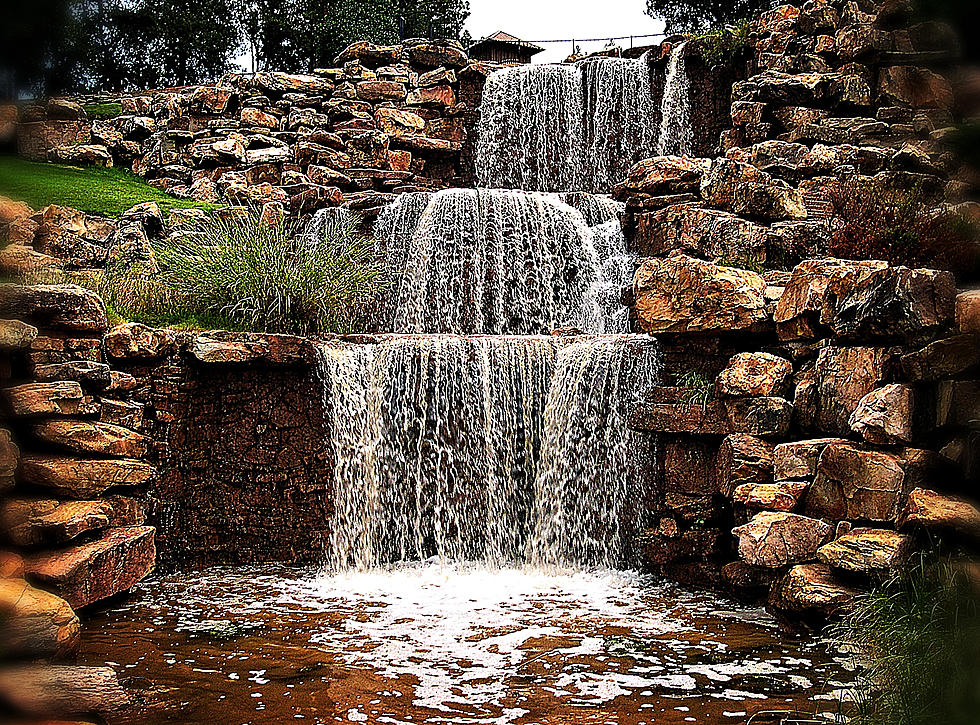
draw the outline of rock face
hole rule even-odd
[[[833,614],[848,605],[859,592],[841,583],[833,574],[826,564],[812,563],[795,566],[773,587],[769,600],[770,606],[778,611],[799,613],[812,612],[827,616]]]
[[[80,624],[78,618],[66,601],[55,595],[35,588],[18,578],[0,578],[0,638],[4,643],[4,655],[8,658],[39,658],[64,659],[74,654],[79,644]]]
[[[31,555],[25,562],[28,578],[47,588],[51,588],[76,609],[130,588],[150,573],[155,565],[154,527],[124,527],[109,530],[97,540],[66,550]]]
[[[817,550],[831,532],[831,527],[822,521],[791,513],[761,512],[748,523],[732,530],[739,540],[738,547],[739,556],[749,564],[774,568],[790,564],[809,561],[814,558]]]
[[[700,189],[701,195],[709,204],[739,214],[774,221],[789,219],[805,219],[807,214],[801,193],[786,183],[748,164],[724,157],[714,160],[701,181]]]
[[[40,440],[53,445],[81,453],[98,455],[139,458],[147,452],[148,441],[144,436],[116,425],[75,420],[49,420],[33,426],[33,434]]]
[[[760,438],[744,434],[734,434],[726,437],[720,446],[717,459],[717,474],[719,490],[725,496],[730,496],[738,487],[748,484],[765,484],[772,481],[773,446]]]
[[[897,568],[905,562],[912,550],[912,539],[907,535],[890,530],[866,528],[858,528],[825,545],[821,546],[817,553],[819,559],[833,568],[863,574],[881,574]]]
[[[102,332],[108,327],[107,314],[104,304],[97,294],[73,285],[36,285],[32,286],[10,285],[0,285],[0,314],[22,317],[41,323],[48,327],[70,331],[91,332]]]
[[[21,461],[21,476],[25,482],[46,488],[57,494],[77,499],[96,497],[115,486],[139,486],[148,483],[156,474],[156,468],[137,460],[117,459],[109,460],[81,459],[57,456],[25,455]]]
[[[679,256],[666,259],[645,259],[637,272],[634,284],[634,298],[640,326],[644,331],[652,334],[668,332],[708,332],[735,331],[748,328],[765,317],[765,280],[756,273],[724,267],[685,256]]]
[[[826,447],[820,457],[816,477],[807,495],[806,510],[808,514],[836,520],[848,519],[866,521],[887,522],[896,520],[903,504],[906,491],[905,472],[901,459],[892,454],[861,450],[851,445],[833,444]]]
[[[111,668],[61,665],[17,665],[0,668],[0,698],[21,715],[44,717],[116,712],[130,704],[130,697],[121,686],[115,673]]]
[[[862,436],[869,443],[884,445],[907,443],[912,441],[913,393],[909,386],[900,384],[891,384],[875,390],[863,397],[849,419],[851,429]]]
[[[779,396],[785,392],[793,372],[793,366],[789,361],[767,353],[741,353],[732,358],[716,379],[716,390],[719,396],[728,397],[763,396]]]
[[[972,504],[962,499],[941,494],[927,489],[916,488],[909,495],[907,505],[901,515],[899,523],[902,529],[910,529],[921,528],[930,530],[954,532],[980,541],[980,511]]]

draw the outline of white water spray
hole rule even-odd
[[[678,45],[672,49],[669,58],[661,109],[661,124],[656,145],[656,153],[660,156],[682,156],[691,152],[692,134],[691,122],[690,81],[687,71],[684,50],[687,42]]]

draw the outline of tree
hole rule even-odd
[[[664,19],[668,33],[701,32],[726,25],[751,16],[773,7],[773,0],[647,0],[647,14],[655,18]]]

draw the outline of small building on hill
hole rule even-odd
[[[477,60],[500,62],[530,63],[533,56],[543,51],[544,49],[502,31],[498,31],[477,41],[469,49],[469,54],[472,59]]]

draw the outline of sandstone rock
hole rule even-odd
[[[142,461],[121,459],[107,460],[81,459],[30,454],[22,457],[21,464],[21,475],[24,482],[43,487],[59,495],[77,499],[83,499],[98,496],[110,488],[121,486],[138,486],[148,483],[156,474],[156,469]]]
[[[640,328],[652,334],[667,332],[706,332],[735,331],[748,328],[765,317],[765,280],[756,273],[724,267],[685,256],[664,259],[645,259],[636,274],[634,286],[634,296]]]
[[[765,484],[772,481],[772,468],[773,446],[760,438],[745,434],[731,434],[723,440],[717,455],[717,471],[718,489],[725,497],[731,497],[736,488],[746,484]]]
[[[871,102],[871,92],[867,82],[858,76],[835,73],[815,73],[789,74],[772,70],[767,70],[745,81],[737,82],[733,88],[733,99],[768,103],[779,106],[801,106],[818,108],[825,105],[836,106],[868,106]]]
[[[834,576],[830,568],[824,564],[813,563],[795,566],[773,587],[769,602],[770,606],[779,611],[799,613],[811,612],[826,616],[832,615],[849,605],[858,594],[858,590],[844,584]]]
[[[975,540],[980,540],[980,511],[971,503],[960,498],[944,495],[928,489],[916,488],[909,494],[907,504],[899,519],[899,525],[902,530],[913,530],[919,528],[941,532],[961,534]]]
[[[129,696],[119,683],[115,673],[110,667],[95,667],[60,665],[8,665],[0,668],[0,699],[15,711],[21,714],[38,717],[46,717],[117,712],[131,704]]]
[[[891,384],[875,390],[862,398],[849,420],[851,429],[862,436],[869,443],[881,445],[890,445],[910,442],[913,436],[912,423],[914,407],[912,390],[908,385]]]
[[[914,108],[929,108],[952,109],[956,101],[950,82],[938,74],[927,69],[913,66],[892,66],[881,69],[878,84],[878,104],[883,105],[910,106]]]
[[[2,495],[14,487],[15,481],[15,474],[19,465],[20,453],[18,448],[11,438],[10,431],[0,427],[0,495]]]
[[[79,620],[67,602],[53,594],[35,588],[18,578],[0,578],[0,640],[4,642],[3,651],[6,659],[64,659],[74,654],[78,648],[80,628]]]
[[[779,397],[753,397],[729,399],[724,402],[731,432],[742,433],[758,436],[768,436],[783,437],[788,433],[793,415],[793,404],[787,400]]]
[[[390,81],[370,80],[359,82],[356,87],[357,98],[363,100],[374,102],[387,100],[400,101],[406,99],[406,89],[404,84]]]
[[[410,91],[406,98],[406,103],[411,106],[452,107],[456,102],[456,97],[452,88],[447,85],[438,85],[424,88],[417,88]]]
[[[385,46],[372,43],[368,41],[360,41],[350,45],[333,60],[336,67],[341,67],[351,60],[356,60],[365,66],[371,68],[377,68],[381,66],[390,65],[400,62],[403,50],[401,45],[391,45]]]
[[[241,123],[246,125],[257,126],[273,129],[279,128],[280,123],[280,119],[273,115],[264,112],[257,108],[247,107],[242,109],[240,116]]]
[[[36,285],[32,286],[10,285],[0,285],[0,309],[6,314],[22,317],[43,326],[72,331],[103,332],[108,326],[106,309],[101,299],[93,292],[74,285]]]
[[[956,325],[961,333],[980,334],[980,289],[976,290],[969,290],[959,293],[956,298],[955,309]]]
[[[48,100],[46,108],[46,115],[49,120],[63,120],[68,121],[83,120],[88,117],[84,109],[79,103],[61,98],[52,98]]]
[[[156,329],[137,323],[124,323],[109,330],[103,338],[103,343],[106,354],[115,359],[129,361],[157,359],[169,353],[176,339],[176,335],[173,330]]]
[[[918,340],[933,334],[951,325],[954,318],[956,290],[952,275],[948,272],[900,267],[890,267],[862,275],[838,293],[828,291],[820,321],[827,325],[842,339],[860,340],[879,339]]]
[[[0,320],[0,350],[5,351],[19,350],[29,347],[37,335],[38,330],[34,327],[18,320]]]
[[[113,167],[113,157],[105,146],[93,144],[72,145],[58,146],[48,150],[47,157],[49,162],[72,165],[92,165],[106,167]]]
[[[974,380],[943,380],[936,386],[935,403],[935,426],[940,427],[950,426],[965,427],[975,426],[980,417],[980,381]]]
[[[790,512],[798,506],[804,494],[809,486],[809,482],[799,481],[779,481],[781,482],[760,484],[754,483],[743,484],[734,489],[733,502],[749,508],[781,512]]]
[[[678,403],[641,403],[634,410],[630,423],[633,429],[664,433],[689,433],[701,435],[727,435],[731,430],[726,410],[719,402],[713,401],[705,405]]]
[[[10,244],[0,249],[0,274],[11,280],[28,284],[39,284],[62,279],[64,274],[64,266],[60,259],[36,251],[32,248],[21,244]],[[0,307],[0,312],[5,308]]]
[[[5,500],[0,506],[0,518],[6,530],[6,535],[13,544],[25,547],[64,543],[82,534],[108,527],[111,507],[103,501],[76,501],[60,502],[56,500],[18,498]]]
[[[889,530],[866,528],[857,528],[820,547],[817,554],[820,561],[834,568],[867,575],[883,574],[896,569],[906,562],[912,550],[912,540],[910,536]]]
[[[327,79],[312,75],[298,74],[291,74],[280,72],[258,72],[253,78],[254,85],[259,89],[276,94],[295,92],[313,94],[321,94],[330,92],[333,87],[331,82]]]
[[[751,165],[728,158],[719,158],[714,160],[701,180],[700,193],[707,202],[713,205],[736,213],[769,220],[796,219],[805,219],[807,215],[802,196],[785,182],[775,178]]]
[[[375,110],[375,119],[382,130],[395,137],[401,137],[409,135],[423,134],[426,124],[424,118],[413,112],[394,108],[380,107]]]
[[[846,440],[839,438],[821,438],[780,444],[775,446],[773,453],[774,479],[778,481],[801,480],[811,479],[815,476],[820,455],[827,446],[833,444],[845,444]]]
[[[55,382],[51,383],[30,383],[9,388],[3,391],[10,414],[18,417],[46,415],[70,415],[78,412],[83,396],[82,389],[77,382]]]
[[[35,437],[44,442],[81,453],[125,457],[141,457],[147,453],[148,439],[139,434],[124,428],[110,424],[72,420],[50,420],[33,426],[32,432]]]
[[[188,347],[188,352],[199,362],[211,364],[235,364],[252,363],[260,361],[279,364],[301,364],[311,362],[313,353],[308,341],[304,338],[285,335],[241,333],[220,334],[216,333],[207,333],[198,336],[192,340]]]
[[[907,490],[905,472],[901,461],[897,456],[880,452],[862,450],[850,445],[833,444],[826,447],[820,457],[815,479],[806,496],[806,510],[808,514],[835,520],[847,519],[884,522],[895,521],[901,510]]]
[[[791,513],[775,512],[760,512],[747,524],[733,529],[733,534],[739,538],[738,555],[749,564],[776,568],[789,564],[805,562],[813,558],[817,550],[830,534],[832,528],[822,521]]]
[[[405,50],[409,61],[413,66],[420,66],[426,68],[436,68],[443,66],[450,68],[460,68],[467,65],[469,60],[461,45],[454,41],[446,40],[422,42],[413,45],[406,42]]]
[[[889,34],[869,23],[864,23],[847,26],[836,35],[836,43],[838,55],[842,60],[852,60],[891,49],[891,39]]]
[[[890,356],[884,349],[864,347],[844,348],[828,347],[820,350],[815,367],[816,385],[816,408],[813,422],[817,430],[830,434],[847,435],[851,432],[850,417],[862,399],[883,383],[890,365]]]
[[[749,221],[729,212],[705,208],[696,204],[673,204],[657,211],[635,215],[636,225],[632,240],[636,251],[643,256],[665,256],[674,251],[717,262],[724,261],[733,265],[765,262],[767,254],[767,248],[774,235],[769,228]]]
[[[68,362],[37,365],[34,368],[34,377],[40,381],[55,381],[66,380],[76,382],[87,388],[100,389],[106,388],[111,384],[112,375],[108,365],[88,360],[74,360]]]
[[[100,422],[112,424],[133,430],[139,430],[143,425],[144,405],[140,402],[115,400],[108,398],[100,400]]]
[[[936,341],[917,351],[905,354],[901,360],[903,372],[913,381],[932,381],[955,376],[980,364],[980,335],[972,334],[963,334]]]
[[[155,528],[149,527],[124,527],[107,530],[99,539],[65,550],[31,555],[25,562],[28,579],[53,590],[76,609],[130,588],[150,573],[154,567],[156,552],[154,541]]]
[[[233,95],[232,89],[225,87],[213,85],[205,85],[196,87],[192,90],[189,102],[191,109],[199,113],[212,114],[221,114],[225,112]]]
[[[634,194],[645,194],[654,196],[695,191],[699,189],[702,176],[710,168],[711,160],[686,157],[666,156],[648,158],[639,162],[630,169],[626,179],[614,187],[613,194],[617,199],[625,199]]]
[[[715,383],[717,395],[723,397],[764,396],[779,396],[788,389],[788,384],[793,372],[793,364],[782,358],[766,353],[740,353],[732,358],[718,376]]]

